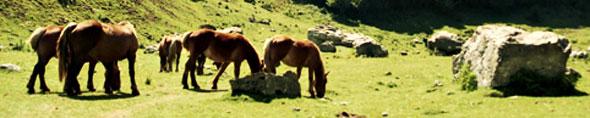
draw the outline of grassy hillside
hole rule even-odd
[[[406,12],[411,14],[382,16],[371,19],[380,23],[375,24],[358,19],[343,16],[325,7],[336,0],[330,0],[324,5],[308,0],[132,0],[2,0],[0,6],[0,44],[7,49],[0,50],[0,64],[7,63],[17,64],[22,68],[22,72],[12,72],[0,71],[0,116],[9,117],[257,117],[334,117],[336,113],[345,111],[379,118],[384,112],[393,117],[585,117],[590,108],[590,96],[541,97],[527,96],[489,97],[498,91],[487,89],[469,92],[459,90],[460,86],[452,80],[451,69],[451,58],[431,56],[423,46],[410,46],[411,39],[427,37],[431,33],[438,30],[446,30],[467,37],[477,25],[497,23],[510,25],[530,30],[540,30],[553,31],[566,36],[574,43],[576,49],[585,49],[590,43],[590,28],[584,25],[573,27],[556,27],[545,24],[536,25],[517,21],[523,17],[503,17],[516,20],[496,20],[492,17],[475,14],[464,14],[460,18],[477,19],[475,23],[448,21],[442,13]],[[121,61],[122,92],[112,96],[103,94],[102,88],[104,68],[97,66],[94,83],[99,92],[86,92],[77,97],[69,97],[61,95],[63,83],[57,80],[57,62],[54,58],[47,67],[46,78],[52,93],[28,95],[25,86],[36,62],[36,57],[25,40],[35,28],[47,25],[61,25],[71,22],[78,22],[87,19],[97,19],[108,22],[130,21],[136,25],[142,45],[150,45],[156,43],[163,35],[194,30],[201,24],[212,24],[219,27],[240,26],[244,29],[245,36],[254,42],[260,54],[263,40],[276,34],[287,34],[301,39],[306,38],[307,29],[320,24],[331,24],[351,32],[359,32],[369,35],[384,44],[390,52],[390,56],[386,58],[371,58],[355,57],[353,49],[338,47],[338,53],[321,53],[327,68],[331,73],[328,81],[326,99],[298,98],[263,98],[246,96],[230,96],[228,80],[233,79],[233,65],[224,73],[219,82],[221,91],[211,92],[201,92],[181,89],[181,73],[157,73],[159,68],[157,55],[138,53],[137,72],[136,77],[141,95],[136,97],[129,96],[130,91],[127,72],[126,61]],[[579,71],[583,77],[577,84],[577,89],[584,92],[590,92],[590,66],[586,60],[571,59],[568,65]],[[197,76],[200,87],[207,89],[211,87],[213,75]],[[310,96],[307,92],[307,71],[304,69],[301,81],[303,96]],[[258,19],[271,19],[271,25],[248,22],[251,17]],[[79,76],[80,86],[85,86],[87,66]],[[247,64],[243,63],[241,75],[249,74]],[[277,71],[281,73],[295,68],[280,66]],[[400,56],[399,51],[409,50],[410,56]],[[207,73],[217,73],[209,62]],[[181,60],[181,71],[187,55],[184,51]],[[23,50],[11,50],[19,45],[23,46]],[[380,14],[377,12],[360,14],[363,15]]]

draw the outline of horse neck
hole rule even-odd
[[[260,59],[257,53],[253,47],[251,46],[253,45],[248,45],[247,47],[247,51],[245,51],[245,56],[252,73],[255,73],[261,71],[261,64]]]
[[[315,77],[318,80],[324,80],[326,79],[324,75],[325,73],[325,69],[323,64],[321,60],[321,58],[317,64],[314,69]]]

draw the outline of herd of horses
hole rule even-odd
[[[189,52],[189,58],[185,65],[181,83],[184,89],[189,89],[188,80],[189,75],[193,89],[201,89],[195,78],[195,70],[198,75],[202,75],[206,59],[212,60],[219,70],[214,78],[212,89],[217,89],[217,82],[229,64],[233,63],[235,79],[239,79],[241,65],[243,61],[247,62],[251,73],[263,72],[276,73],[276,67],[281,62],[289,66],[297,67],[297,78],[301,75],[302,68],[306,67],[309,71],[309,92],[311,97],[324,97],[326,89],[327,77],[318,46],[309,40],[297,40],[285,35],[278,35],[266,40],[264,46],[264,54],[261,58],[253,45],[244,35],[237,33],[219,32],[213,25],[201,25],[198,30],[186,32],[180,35],[176,34],[163,37],[159,44],[160,72],[173,72],[172,66],[176,64],[175,72],[178,72],[179,59],[183,48]],[[120,90],[120,73],[118,61],[127,59],[131,86],[132,95],[140,95],[139,91],[135,81],[135,67],[136,55],[139,45],[134,25],[126,21],[115,24],[102,23],[95,20],[90,20],[78,23],[70,23],[65,26],[49,26],[36,29],[31,35],[29,41],[39,57],[27,86],[29,94],[35,93],[34,87],[37,76],[39,76],[40,88],[42,92],[50,91],[44,80],[45,67],[53,56],[59,59],[58,72],[60,81],[65,80],[63,91],[71,97],[82,94],[77,78],[84,64],[89,63],[87,87],[89,91],[96,91],[93,85],[93,77],[95,65],[99,62],[106,68],[104,87],[105,93],[109,94]]]

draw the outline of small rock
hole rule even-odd
[[[355,114],[346,112],[342,112],[336,115],[338,118],[366,118],[366,116],[362,115]]]
[[[145,47],[144,52],[144,54],[152,54],[158,52],[158,45],[156,44],[157,45],[152,45]]]
[[[455,93],[451,91],[447,92],[447,95],[454,95]]]
[[[270,32],[276,32],[276,29],[270,29]]]
[[[408,52],[406,51],[401,51],[400,54],[402,56],[407,56],[408,54]]]
[[[325,52],[336,52],[337,50],[333,42],[331,41],[326,41],[324,42],[319,45],[320,51]]]
[[[381,113],[382,117],[388,117],[389,116],[388,112],[383,112]]]
[[[347,101],[343,101],[339,103],[341,104],[340,105],[346,106],[350,104],[351,103]]]
[[[295,107],[294,106],[293,111],[297,112],[301,111],[301,108],[299,107]]]
[[[257,22],[261,24],[270,25],[271,24],[271,20],[269,19],[264,19]]]
[[[4,70],[10,72],[20,72],[21,70],[21,69],[18,65],[14,64],[9,64],[9,63],[7,64],[0,64],[0,70]]]
[[[442,87],[443,85],[442,81],[438,80],[435,80],[434,83],[433,87]]]
[[[385,76],[391,76],[392,74],[392,72],[387,72],[386,71]]]
[[[147,78],[149,79],[146,79],[145,84],[147,85],[151,85],[151,79]]]
[[[243,30],[241,28],[237,27],[230,27],[226,28],[218,31],[225,33],[233,33],[242,34],[243,36]]]
[[[588,52],[584,51],[572,51],[570,55],[570,57],[581,59],[589,58],[588,57]]]

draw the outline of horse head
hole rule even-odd
[[[322,98],[325,96],[325,93],[327,81],[328,78],[327,77],[330,72],[326,72],[328,73],[324,73],[322,77],[324,78],[316,78],[316,81],[315,86],[314,84],[317,93],[317,97]]]

